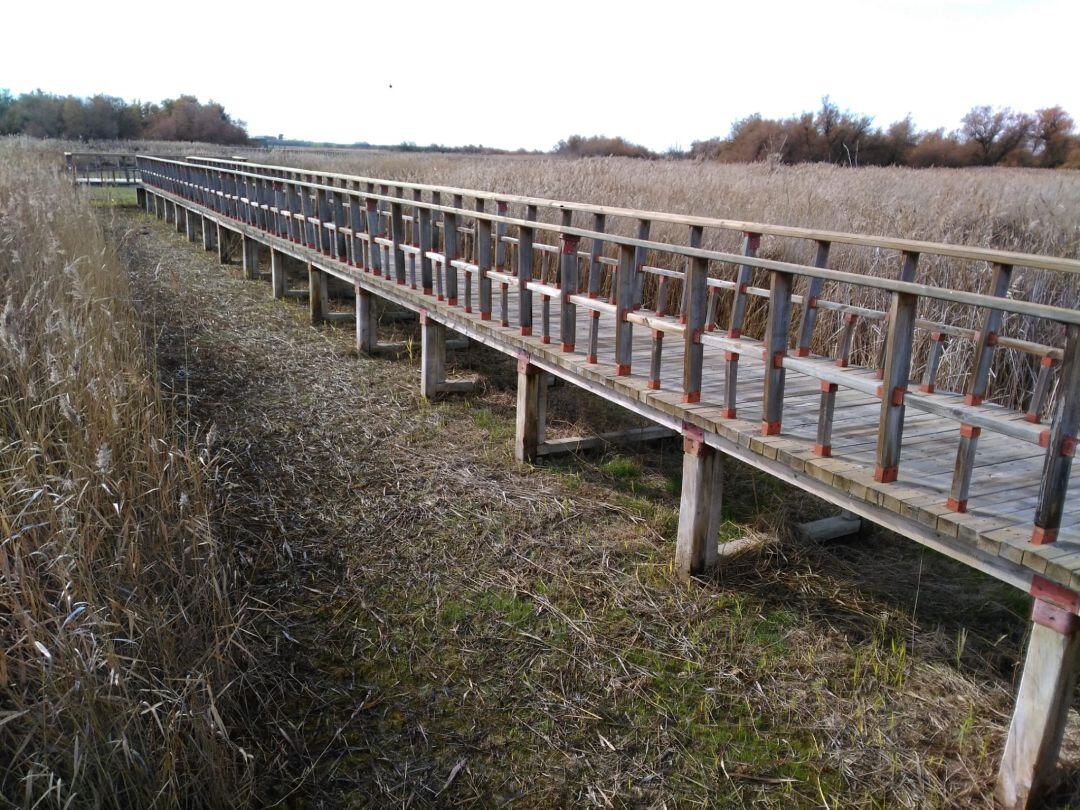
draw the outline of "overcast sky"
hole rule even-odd
[[[186,93],[218,101],[254,135],[285,133],[285,137],[340,142],[477,144],[546,149],[571,133],[620,135],[658,150],[728,133],[731,122],[754,112],[776,117],[817,108],[826,93],[841,107],[873,116],[883,126],[910,113],[920,128],[955,128],[970,106],[988,104],[1027,110],[1059,103],[1080,119],[1080,70],[1077,62],[1080,0],[794,0],[725,2],[548,0],[539,3],[397,0],[373,3],[263,2],[108,3],[99,1],[65,8],[45,2],[12,2],[4,7],[5,37],[0,53],[0,88],[87,96],[102,93],[150,102]]]

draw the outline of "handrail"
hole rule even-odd
[[[742,221],[556,200],[444,186],[397,181],[333,172],[320,171],[270,164],[244,163],[250,169],[272,169],[358,182],[388,185],[404,189],[433,192],[501,202],[548,207],[554,210],[568,210],[587,213],[741,232],[880,248],[970,260],[1070,273],[1080,273],[1080,260],[935,242]],[[201,161],[211,164],[230,164],[230,160],[210,157],[188,156],[188,161]]]
[[[921,284],[818,267],[796,263],[761,258],[602,232],[446,205],[305,181],[276,178],[245,171],[229,169],[233,176],[257,179],[273,179],[314,190],[341,193],[371,201],[402,204],[435,212],[454,214],[557,234],[593,239],[607,243],[663,252],[687,258],[697,258],[724,263],[750,266],[759,269],[792,273],[825,280],[873,288],[892,293],[906,293],[948,302],[965,304],[1052,320],[1066,324],[1080,324],[1080,310]],[[419,189],[417,185],[384,180],[371,180],[375,185]],[[161,158],[151,158],[160,162],[181,166],[199,166],[191,163]],[[508,201],[500,194],[477,198]],[[294,170],[298,173],[322,176],[331,176],[325,173]],[[447,188],[431,187],[440,189],[439,193],[448,193]],[[461,196],[472,196],[471,192],[461,191]]]

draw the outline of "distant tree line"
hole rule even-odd
[[[975,107],[963,117],[960,129],[948,133],[943,129],[919,132],[909,116],[882,129],[873,126],[871,117],[842,110],[826,96],[820,110],[775,120],[755,114],[735,122],[728,136],[694,142],[688,151],[671,150],[663,156],[618,137],[585,137],[576,135],[558,143],[554,150],[556,154],[579,157],[612,155],[650,158],[663,157],[704,159],[735,163],[765,161],[787,164],[821,162],[855,166],[888,165],[919,167],[1018,166],[1080,168],[1080,140],[1072,117],[1059,105],[1038,110],[1031,114],[987,106]]]
[[[233,120],[219,103],[200,103],[196,97],[186,95],[156,103],[126,102],[119,98],[102,95],[86,98],[48,94],[40,91],[14,96],[7,90],[0,89],[0,134],[23,134],[40,138],[60,138],[74,140],[104,140],[133,139],[195,141],[235,145],[249,143],[245,122]]]

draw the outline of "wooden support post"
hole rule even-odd
[[[426,399],[433,399],[440,391],[445,378],[446,342],[446,326],[431,319],[426,311],[420,311],[421,336],[421,395]]]
[[[310,317],[312,325],[322,324],[326,318],[327,279],[325,273],[308,261],[309,297],[309,305]]]
[[[185,212],[186,220],[185,218],[186,236],[189,242],[194,243],[197,239],[201,217],[193,211],[186,209]]]
[[[286,256],[278,250],[271,248],[270,253],[271,275],[272,294],[274,298],[279,299],[285,298],[287,289],[287,282],[285,268]]]
[[[358,283],[354,285],[355,297],[356,331],[357,350],[363,353],[370,354],[375,351],[377,344],[377,317],[375,295],[365,290]]]
[[[229,236],[228,230],[223,228],[219,223],[216,227],[216,239],[219,263],[224,264],[228,264],[230,260],[230,253],[228,240]]]
[[[147,195],[146,189],[140,186],[136,188],[137,201],[137,205],[144,210],[148,210]]]
[[[204,216],[201,223],[202,246],[205,251],[210,251],[214,249],[214,238],[216,232],[211,222]]]
[[[539,446],[545,441],[546,423],[547,374],[529,361],[528,355],[523,352],[518,356],[518,370],[515,457],[519,462],[533,462],[537,458]]]
[[[1053,543],[1057,538],[1064,511],[1072,463],[1078,443],[1077,436],[1080,429],[1080,326],[1071,323],[1067,328],[1066,344],[1063,355],[1057,398],[1050,429],[1046,433],[1046,452],[1031,542],[1037,544]]]
[[[705,259],[693,257],[687,263],[687,273],[684,283],[684,301],[682,319],[686,327],[684,332],[683,385],[683,403],[696,403],[700,401],[703,370],[703,348],[701,337],[705,327],[707,296],[708,263]],[[701,226],[693,226],[691,233],[691,247],[700,247],[703,230]]]
[[[875,481],[889,484],[897,479],[905,411],[905,397],[909,381],[915,318],[918,298],[915,294],[894,292],[889,315],[889,327],[883,379],[876,456]],[[918,259],[918,253],[905,252],[900,280],[909,282],[914,280]]]
[[[242,235],[242,252],[243,268],[245,277],[252,280],[256,280],[259,278],[258,257],[258,242],[246,235]]]
[[[1031,589],[1035,597],[1032,617],[1033,623],[1018,694],[997,781],[997,797],[1006,810],[1025,810],[1036,805],[1047,790],[1053,787],[1058,755],[1075,688],[1080,642],[1076,612],[1076,594],[1036,576]]]
[[[703,574],[717,562],[717,537],[721,515],[723,474],[722,454],[705,444],[701,430],[685,424],[683,467],[675,565],[677,573],[684,578]]]
[[[785,380],[783,361],[787,354],[790,324],[793,278],[790,273],[771,271],[771,289],[765,339],[764,357],[766,364],[764,375],[763,410],[761,430],[763,435],[778,435],[781,428]]]

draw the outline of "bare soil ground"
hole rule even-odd
[[[263,777],[265,801],[297,806],[822,806],[992,806],[993,777],[1008,721],[1030,603],[1022,594],[882,531],[856,542],[804,547],[790,539],[790,525],[830,513],[829,507],[732,461],[727,464],[724,537],[763,536],[762,548],[727,564],[710,579],[683,586],[671,572],[681,448],[671,443],[518,467],[512,460],[513,364],[479,347],[451,357],[452,371],[480,371],[480,392],[429,404],[419,399],[417,357],[394,360],[357,356],[351,328],[310,327],[305,306],[271,300],[268,285],[247,280],[164,225],[139,213],[114,208],[109,232],[121,247],[156,345],[161,375],[178,398],[180,417],[230,461],[229,508],[220,531],[231,540],[251,577],[243,589],[259,632],[245,640],[251,659],[250,704],[265,719],[263,736],[243,742]],[[569,434],[607,429],[630,418],[563,386],[552,393],[555,430]],[[1070,766],[1060,799],[1080,797],[1075,766]],[[1066,762],[1078,762],[1075,722],[1067,739]],[[396,337],[408,339],[416,326],[401,324]]]

